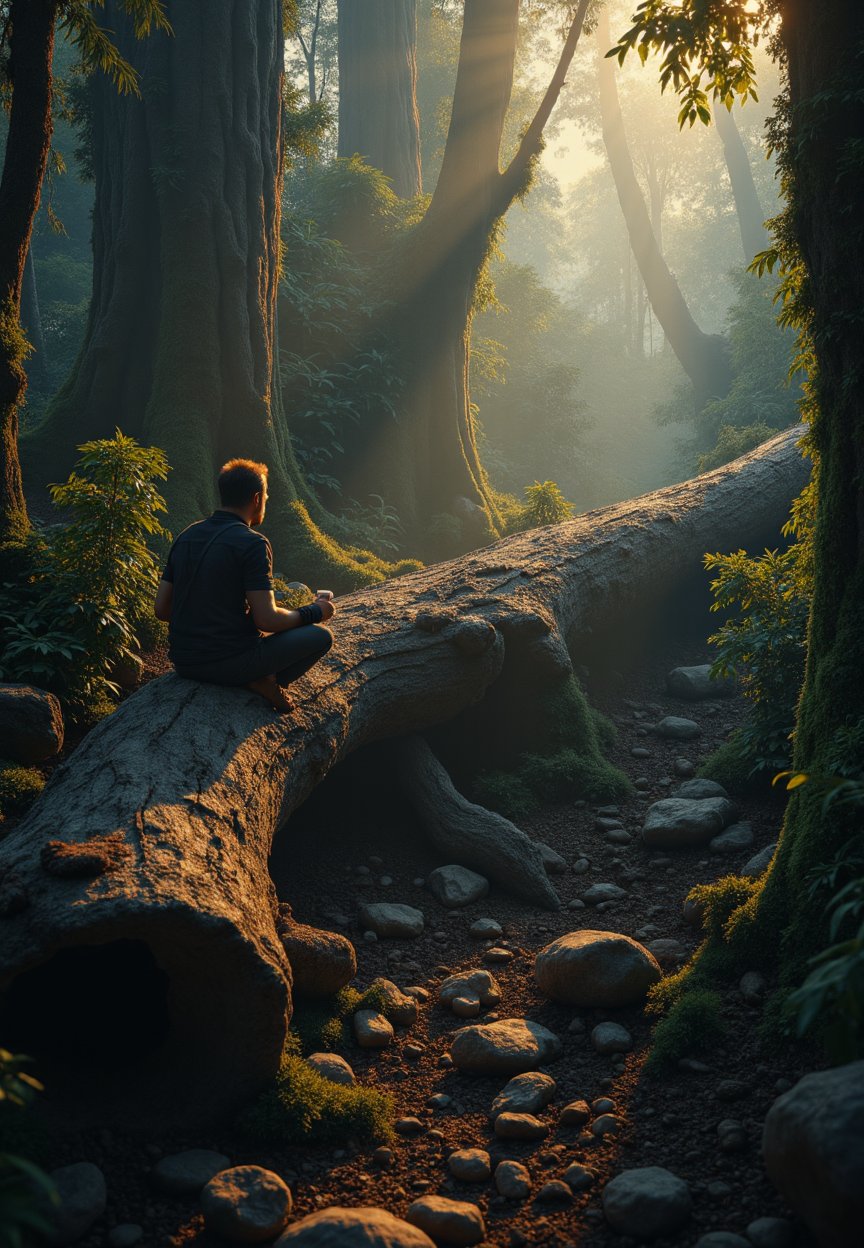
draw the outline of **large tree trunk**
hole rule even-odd
[[[28,252],[51,140],[52,128],[51,108],[54,25],[58,7],[58,0],[12,0],[6,19],[11,27],[8,73],[12,84],[12,98],[0,190],[0,391],[0,543],[24,537],[29,525],[23,489],[18,443],[19,410],[27,387],[25,367],[26,350],[20,324],[22,289]]]
[[[350,157],[357,154],[390,177],[395,193],[402,197],[413,197],[422,191],[420,152],[420,123],[416,94],[417,69],[416,60],[417,17],[415,0],[338,0],[338,57],[339,79],[338,157]]]
[[[57,1094],[81,1081],[81,1060],[68,1050],[67,1008],[86,1035],[114,1054],[117,1069],[99,1074],[113,1113],[169,1121],[213,1116],[245,1099],[276,1071],[290,1013],[290,968],[276,932],[276,903],[267,861],[275,833],[336,764],[359,747],[447,724],[513,671],[533,687],[566,676],[587,635],[608,631],[617,620],[645,619],[679,587],[700,578],[704,550],[760,542],[776,531],[807,474],[792,432],[706,476],[548,528],[513,536],[477,553],[394,580],[384,592],[361,591],[342,604],[332,655],[308,675],[291,717],[278,718],[253,694],[166,677],[145,686],[89,734],[74,755],[57,770],[28,817],[0,846],[0,983],[6,990],[1,1027],[6,1042],[58,1040],[45,1075]],[[408,759],[434,808],[424,821],[451,861],[461,842],[471,862],[488,867],[491,824],[465,841],[466,810],[421,748]],[[82,1000],[97,1007],[96,1022],[81,1007]]]
[[[658,245],[630,153],[617,91],[614,60],[604,56],[611,43],[607,13],[603,10],[598,22],[599,86],[603,138],[623,215],[627,225],[631,246],[646,288],[648,299],[672,349],[693,384],[696,407],[700,408],[713,398],[725,396],[731,384],[732,371],[727,342],[721,336],[705,334],[697,325]]]
[[[25,266],[21,297],[21,324],[33,349],[27,367],[28,376],[39,380],[40,384],[44,384],[47,374],[47,362],[39,303],[34,259],[31,246],[28,250]]]
[[[718,135],[722,143],[725,161],[733,193],[745,262],[748,266],[755,256],[768,247],[768,235],[764,224],[765,216],[760,203],[753,176],[749,158],[732,112],[728,110],[720,102],[716,102],[713,111]]]

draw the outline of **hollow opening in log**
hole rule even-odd
[[[170,1029],[169,980],[144,941],[121,939],[106,944],[62,949],[42,964],[20,975],[12,984],[3,1002],[4,1043],[30,1055],[49,1069],[59,1063],[113,1070],[129,1067],[164,1044]]]

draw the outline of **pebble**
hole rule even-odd
[[[739,1080],[721,1080],[716,1087],[716,1095],[719,1100],[728,1101],[742,1099],[748,1095],[749,1089],[747,1085]]]
[[[664,1168],[654,1166],[624,1171],[610,1181],[603,1190],[602,1198],[603,1212],[609,1225],[620,1234],[640,1239],[650,1239],[673,1234],[687,1222],[691,1213],[692,1204],[689,1189],[685,1182]]]
[[[572,1163],[564,1172],[562,1177],[574,1193],[584,1190],[594,1183],[596,1176],[592,1171],[579,1163]]]
[[[494,1128],[495,1134],[502,1139],[538,1141],[548,1136],[549,1127],[531,1114],[510,1112],[501,1112],[495,1117]]]
[[[598,1136],[603,1136],[609,1134],[618,1134],[621,1130],[624,1124],[620,1118],[613,1114],[609,1113],[601,1115],[592,1122],[590,1129],[593,1135]]]
[[[742,977],[739,983],[739,989],[743,998],[747,1004],[757,1006],[761,1004],[766,991],[766,982],[763,976],[757,972],[747,972]]]
[[[428,1002],[430,995],[429,991],[425,988],[421,986],[412,985],[405,988],[404,991],[406,995],[413,997],[421,1004]]]
[[[446,908],[462,908],[486,896],[489,890],[489,881],[481,875],[457,864],[451,864],[434,869],[427,878],[426,884],[433,896]]]
[[[292,1223],[272,1248],[322,1248],[323,1244],[335,1248],[369,1248],[373,1245],[391,1248],[434,1248],[433,1241],[420,1229],[380,1208],[368,1207],[353,1208],[333,1207],[314,1212]]]
[[[495,964],[501,964],[509,962],[513,960],[515,956],[511,950],[500,947],[493,947],[486,950],[483,956],[485,961]]]
[[[645,747],[639,746],[635,746],[631,748],[630,753],[634,758],[647,759],[651,757],[651,750]]]
[[[481,1212],[475,1205],[438,1196],[424,1196],[410,1205],[406,1214],[407,1221],[418,1227],[438,1243],[461,1248],[480,1243],[486,1236],[485,1224]]]
[[[372,1163],[381,1168],[389,1167],[393,1162],[395,1158],[395,1154],[393,1149],[385,1146],[380,1146],[373,1151],[372,1158]]]
[[[596,1115],[615,1112],[616,1108],[615,1101],[607,1097],[596,1098],[592,1103],[590,1107],[592,1112]]]
[[[373,1010],[364,1009],[356,1011],[352,1021],[355,1038],[359,1046],[366,1049],[379,1049],[387,1047],[394,1038],[394,1029],[388,1020],[381,1014]]]
[[[788,1219],[773,1217],[763,1217],[750,1222],[746,1228],[746,1234],[752,1248],[789,1248],[796,1242],[796,1234],[795,1225]]]
[[[166,1194],[180,1196],[197,1196],[208,1182],[218,1173],[229,1168],[231,1163],[227,1156],[210,1150],[191,1149],[162,1157],[152,1168],[149,1175],[155,1187]],[[342,1062],[342,1058],[337,1058],[336,1062]]]
[[[739,822],[731,825],[709,842],[709,849],[712,854],[726,854],[749,848],[752,844],[754,839],[752,825],[747,822]]]
[[[649,942],[646,947],[661,965],[675,965],[688,957],[686,948],[678,941],[672,938],[659,938]]]
[[[404,1136],[410,1136],[422,1134],[426,1129],[425,1125],[420,1119],[415,1116],[407,1116],[396,1120],[394,1124],[394,1128],[397,1134]]]
[[[727,791],[722,784],[706,778],[693,778],[678,786],[675,792],[675,797],[697,800],[702,800],[714,797],[728,797]]]
[[[293,1206],[291,1191],[282,1179],[273,1172],[258,1166],[247,1165],[224,1170],[209,1181],[201,1193],[200,1203],[206,1229],[214,1234],[234,1242],[247,1243],[263,1242],[276,1236],[286,1226]]]
[[[559,1117],[559,1125],[570,1128],[581,1127],[591,1120],[591,1112],[586,1101],[582,1100],[576,1100],[571,1102],[563,1108]]]
[[[741,1151],[747,1146],[748,1138],[746,1129],[740,1121],[727,1119],[720,1122],[717,1127],[718,1140],[721,1151],[729,1153]]]
[[[698,723],[689,719],[673,716],[665,716],[656,726],[656,731],[658,735],[666,739],[679,740],[686,740],[693,739],[701,735],[701,729]]]
[[[567,909],[573,911],[586,909],[585,902],[580,899],[572,899],[567,904]]]
[[[422,912],[410,906],[396,903],[361,904],[359,911],[361,923],[378,936],[385,938],[413,938],[422,934],[425,920]]]
[[[683,757],[674,759],[673,769],[677,777],[689,778],[695,775],[695,764],[690,760]]]
[[[540,842],[536,842],[537,848],[540,850],[544,868],[548,875],[558,875],[566,873],[567,869],[567,861],[551,847],[544,843]]]
[[[756,878],[762,875],[769,865],[777,848],[778,843],[774,842],[761,850],[748,861],[740,871],[740,875],[749,878]]]
[[[454,1015],[463,1018],[471,1018],[479,1016],[481,1009],[480,1001],[475,998],[461,997],[454,997],[450,1003],[450,1007]]]
[[[399,1026],[411,1026],[416,1022],[418,1011],[417,1001],[413,996],[404,992],[393,982],[384,978],[376,978],[370,986],[380,994],[384,1001],[384,1013],[388,1020]]]
[[[531,1182],[530,1173],[524,1165],[512,1160],[506,1160],[499,1163],[496,1167],[494,1177],[496,1189],[501,1196],[509,1200],[524,1200],[531,1192]]]
[[[493,1100],[489,1115],[492,1120],[503,1112],[532,1114],[545,1107],[553,1099],[556,1089],[555,1080],[549,1075],[538,1072],[528,1072],[516,1076],[508,1082]]]
[[[78,1162],[54,1170],[49,1174],[59,1196],[59,1209],[54,1213],[55,1237],[58,1244],[71,1243],[82,1237],[105,1212],[107,1201],[107,1186],[103,1173],[95,1164],[88,1162]]]
[[[410,1043],[405,1045],[402,1051],[404,1056],[409,1060],[416,1061],[420,1059],[426,1051],[425,1046],[415,1043]]]
[[[590,869],[590,864],[589,860],[583,857],[576,860],[573,865],[573,871],[575,874],[580,875],[587,873]]]
[[[627,896],[627,890],[613,883],[596,883],[583,893],[582,900],[588,905],[595,905],[619,900]]]
[[[537,1200],[546,1203],[568,1204],[572,1202],[573,1192],[569,1185],[560,1180],[552,1180],[544,1183],[537,1193]]]
[[[501,990],[490,970],[478,969],[451,976],[445,979],[438,989],[438,999],[442,1004],[452,1006],[455,999],[475,1000],[485,1009],[498,1005],[501,999]]]
[[[524,1019],[508,1019],[491,1023],[469,1025],[458,1030],[451,1040],[451,1057],[457,1068],[475,1073],[512,1075],[534,1070],[561,1055],[562,1043],[558,1037],[541,1025]]]
[[[596,1053],[603,1055],[628,1052],[633,1047],[633,1039],[629,1032],[621,1025],[613,1022],[604,1022],[597,1025],[591,1033],[591,1041]]]
[[[483,1182],[490,1178],[491,1172],[491,1160],[488,1151],[476,1148],[458,1150],[450,1154],[447,1160],[448,1169],[455,1179],[464,1182]]]
[[[474,939],[499,939],[503,934],[503,928],[497,920],[487,917],[482,917],[475,920],[471,925],[469,929],[469,935]]]

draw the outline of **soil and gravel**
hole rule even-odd
[[[447,911],[422,883],[441,861],[427,848],[395,793],[346,793],[344,784],[326,782],[294,817],[273,854],[272,871],[281,898],[291,903],[296,920],[342,932],[357,944],[359,988],[380,976],[429,990],[416,1022],[383,1051],[360,1050],[351,1040],[341,1051],[363,1083],[392,1093],[398,1116],[420,1117],[424,1131],[389,1143],[390,1157],[375,1156],[375,1145],[348,1144],[338,1149],[252,1148],[231,1127],[142,1141],[134,1129],[65,1134],[53,1142],[47,1162],[54,1166],[87,1159],[104,1169],[109,1191],[108,1213],[80,1244],[85,1248],[102,1246],[112,1225],[134,1223],[146,1231],[140,1245],[209,1245],[194,1199],[173,1199],[155,1193],[147,1174],[158,1157],[187,1148],[216,1149],[237,1164],[257,1163],[275,1171],[293,1187],[296,1217],[330,1205],[378,1205],[401,1217],[419,1194],[440,1194],[477,1203],[486,1221],[488,1246],[615,1246],[634,1243],[610,1230],[599,1199],[604,1183],[623,1168],[661,1165],[688,1182],[693,1199],[693,1218],[673,1239],[654,1240],[658,1247],[692,1245],[708,1230],[744,1231],[759,1216],[790,1216],[764,1174],[759,1151],[762,1121],[773,1100],[805,1071],[801,1055],[778,1057],[759,1040],[760,1009],[747,1004],[734,985],[723,995],[725,1037],[707,1053],[693,1049],[689,1061],[652,1076],[643,1072],[653,1023],[638,1009],[590,1012],[545,1001],[533,982],[535,953],[559,934],[584,928],[622,932],[647,944],[659,938],[675,940],[687,956],[699,938],[681,917],[684,898],[692,886],[738,870],[754,853],[777,838],[783,807],[769,796],[739,800],[740,817],[754,826],[753,846],[719,858],[701,848],[649,852],[637,836],[646,808],[680,783],[674,760],[686,757],[697,766],[741,720],[746,706],[740,697],[684,704],[665,693],[665,673],[673,666],[711,661],[706,647],[678,644],[661,650],[611,685],[588,687],[593,701],[619,728],[611,759],[632,778],[648,784],[619,805],[620,820],[635,837],[628,845],[609,844],[595,808],[578,801],[544,807],[519,824],[566,859],[567,871],[552,878],[563,904],[559,912],[541,912],[496,890],[462,910]],[[448,1063],[452,1032],[466,1023],[437,1003],[437,987],[449,973],[480,966],[488,944],[509,948],[513,960],[490,967],[502,988],[501,1004],[475,1021],[525,1017],[547,1026],[563,1040],[563,1055],[546,1069],[558,1083],[554,1101],[537,1115],[550,1129],[538,1144],[500,1140],[493,1134],[487,1111],[506,1080],[461,1074]],[[533,1194],[520,1203],[497,1196],[494,1181],[459,1183],[450,1174],[445,1161],[453,1149],[488,1149],[493,1161],[516,1158],[532,1172]],[[402,941],[368,939],[356,918],[360,903],[396,901],[422,909],[427,923],[420,938]],[[559,1111],[572,1100],[609,1098],[623,1124],[620,1134],[602,1136],[558,1124]],[[551,1206],[536,1199],[543,1183],[558,1178],[575,1161],[595,1174],[590,1188]],[[599,1056],[590,1042],[591,1029],[604,1019],[622,1023],[635,1040],[626,1056]],[[694,742],[663,741],[648,727],[669,713],[697,720],[702,734]],[[584,892],[595,883],[617,883],[627,895],[598,909],[581,903]],[[505,935],[494,942],[471,939],[468,928],[479,916],[497,919]],[[717,1127],[726,1118],[742,1123],[739,1152],[721,1151]],[[441,1107],[427,1104],[438,1093],[451,1099]]]

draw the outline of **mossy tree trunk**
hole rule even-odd
[[[25,370],[26,344],[21,327],[21,302],[27,257],[51,141],[52,67],[57,0],[12,0],[5,17],[10,33],[8,73],[13,88],[0,189],[0,385],[0,543],[25,537],[29,524],[23,489],[18,442],[19,412],[28,383]]]
[[[713,110],[717,132],[722,144],[725,162],[734,198],[745,263],[749,265],[754,256],[767,248],[769,240],[764,223],[765,217],[755,184],[749,158],[732,111],[726,109],[721,102],[716,101]]]
[[[422,189],[420,153],[420,123],[416,92],[417,73],[416,56],[417,17],[416,0],[338,0],[339,115],[338,120],[338,157],[350,157],[357,154],[390,177],[394,191],[403,198],[418,195]]]

